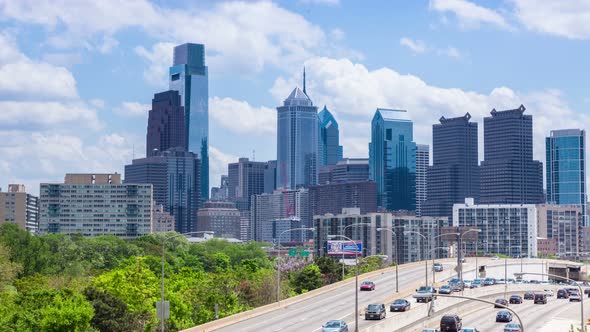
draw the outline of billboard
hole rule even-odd
[[[362,253],[362,240],[356,240],[353,242],[349,241],[345,241],[339,240],[335,241],[329,240],[331,241],[327,241],[327,249],[328,255],[342,255],[343,253],[349,255],[353,254],[353,255],[357,252]]]

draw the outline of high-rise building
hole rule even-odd
[[[319,132],[317,108],[305,92],[296,87],[287,98],[282,106],[277,107],[277,188],[294,189],[301,187],[308,187],[317,183],[318,177],[318,145],[318,136]]]
[[[266,163],[266,166],[264,176],[264,193],[270,193],[275,192],[273,191],[277,189],[277,161],[275,160],[271,160]]]
[[[339,160],[335,165],[329,165],[321,167],[319,173],[319,184],[321,184],[351,182],[360,182],[369,180],[369,160],[365,158],[347,158]]]
[[[538,234],[539,238],[556,239],[556,250],[554,254],[556,254],[563,258],[578,257],[583,251],[583,211],[581,205],[560,205],[542,204],[537,206],[538,218]]]
[[[318,151],[319,153],[319,166],[334,165],[342,158],[343,150],[341,145],[339,145],[339,130],[337,122],[325,105],[324,108],[318,113],[319,125],[319,147]]]
[[[24,185],[20,184],[9,184],[7,192],[0,192],[0,224],[5,223],[13,223],[18,225],[19,227],[32,233],[37,233],[39,226],[39,206],[38,197],[32,195],[27,193]]]
[[[228,201],[235,202],[237,208],[241,211],[249,210],[252,195],[262,194],[264,191],[265,172],[267,168],[267,162],[261,162],[251,161],[247,158],[239,158],[239,162],[228,164]]]
[[[454,203],[463,203],[466,197],[474,198],[475,202],[479,202],[480,190],[480,176],[478,162],[478,124],[470,121],[471,117],[468,113],[461,117],[449,118],[441,117],[438,124],[433,124],[433,165],[428,169],[427,190],[427,199],[422,208],[422,215],[435,216],[445,216],[451,219]]]
[[[210,201],[204,203],[203,207],[198,212],[198,217],[199,221],[197,231],[213,231],[215,237],[230,238],[241,239],[241,220],[240,213],[233,202],[214,202]]]
[[[567,129],[565,130],[555,130],[551,131],[550,136],[546,138],[546,184],[547,202],[555,204],[559,204],[576,205],[581,207],[586,226],[588,226],[588,221],[586,210],[587,197],[586,190],[586,182],[585,141],[585,130],[575,129]]]
[[[518,109],[502,111],[491,110],[491,117],[484,118],[484,160],[481,164],[480,189],[480,204],[538,204],[544,202],[542,165],[539,161],[533,160],[533,123],[531,115],[524,115],[525,108],[522,104]]]
[[[361,214],[377,212],[377,192],[375,182],[369,181],[361,182],[346,182],[312,186],[309,188],[310,196],[310,202],[313,215],[322,215],[327,213],[340,214],[343,208],[359,208]]]
[[[166,212],[163,205],[154,205],[153,217],[152,224],[152,233],[165,232],[171,232],[175,230],[175,222],[174,217],[170,213]]]
[[[417,144],[416,155],[416,216],[419,217],[422,215],[422,207],[427,198],[427,172],[429,165],[430,160],[429,155],[429,145]]]
[[[151,156],[160,151],[164,151],[170,148],[180,147],[187,151],[186,130],[184,114],[184,109],[181,105],[181,99],[178,91],[171,90],[155,94],[152,100],[152,108],[149,112],[146,140],[146,156]]]
[[[66,174],[64,183],[41,183],[40,188],[40,198],[39,202],[40,212],[40,234],[52,233],[75,234],[79,233],[85,236],[92,237],[104,235],[113,235],[128,239],[150,234],[152,229],[152,218],[153,206],[152,185],[143,183],[135,184],[131,183],[121,184],[121,175],[116,174]]]
[[[125,165],[125,183],[147,183],[152,184],[157,188],[159,199],[156,203],[164,205],[165,210],[175,217],[175,231],[182,233],[195,231],[197,226],[197,211],[201,202],[199,182],[200,178],[201,163],[196,154],[184,150],[180,148],[173,148],[150,157],[133,160],[131,165]]]
[[[181,99],[181,105],[184,109],[185,119],[186,135],[188,150],[196,153],[201,162],[201,177],[199,181],[200,189],[200,196],[203,200],[207,200],[209,196],[209,177],[208,134],[208,68],[205,64],[205,46],[201,44],[186,43],[175,47],[173,57],[173,65],[169,70],[170,83],[169,88],[179,92]]]
[[[370,180],[377,182],[378,200],[378,205],[388,210],[415,210],[416,202],[416,144],[413,140],[413,124],[405,110],[379,109],[375,113],[372,121],[371,136],[371,141],[369,145],[369,162]]]

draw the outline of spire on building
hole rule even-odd
[[[307,95],[306,90],[306,76],[305,67],[304,65],[303,72],[303,93]]]

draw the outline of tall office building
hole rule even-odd
[[[547,202],[562,205],[576,205],[582,207],[582,214],[585,220],[585,225],[588,226],[586,208],[587,196],[586,191],[585,134],[585,130],[575,129],[568,129],[564,130],[555,130],[551,131],[550,136],[546,138],[546,184]]]
[[[39,226],[39,206],[38,197],[27,193],[24,185],[20,184],[9,184],[7,192],[0,192],[0,224],[5,223],[13,223],[18,225],[19,227],[32,233],[37,233]]]
[[[478,124],[470,121],[471,117],[468,113],[461,117],[449,118],[441,117],[438,124],[433,124],[433,165],[428,169],[427,190],[427,199],[423,206],[422,215],[435,216],[445,216],[451,219],[454,203],[462,203],[468,197],[474,198],[475,202],[479,202],[480,192],[480,176],[478,162]]]
[[[292,189],[313,185],[317,183],[318,175],[318,136],[319,132],[317,108],[305,92],[296,87],[284,102],[283,106],[277,107],[277,188]]]
[[[344,208],[359,208],[362,214],[373,212],[377,212],[377,192],[375,182],[369,181],[363,181],[361,182],[350,182],[334,183],[312,186],[309,188],[310,196],[310,203],[313,215],[319,215],[329,213],[340,214]]]
[[[378,108],[372,121],[371,138],[369,145],[369,162],[370,180],[377,182],[378,200],[378,205],[389,210],[415,210],[416,202],[416,144],[413,140],[413,124],[405,110],[395,110]]]
[[[427,198],[427,172],[429,165],[430,160],[429,145],[419,144],[418,143],[416,151],[416,216],[419,217],[422,215],[422,210],[423,204]]]
[[[321,167],[319,171],[319,184],[321,184],[351,182],[360,182],[369,180],[369,160],[365,158],[347,158],[339,160],[335,165],[329,165]]]
[[[146,140],[146,156],[150,156],[159,151],[164,151],[170,148],[180,147],[187,150],[186,131],[184,113],[184,109],[181,105],[181,99],[178,91],[171,90],[155,94],[152,100],[152,108],[149,112]]]
[[[264,193],[270,193],[274,192],[275,189],[277,189],[277,161],[275,160],[271,160],[267,162],[266,161],[266,166],[264,174]]]
[[[104,235],[113,235],[128,239],[150,234],[152,230],[152,220],[153,206],[152,185],[143,183],[130,183],[122,184],[120,174],[66,174],[64,183],[41,183],[40,188],[40,234],[52,233],[75,234],[79,233],[85,236],[92,237]]]
[[[208,142],[208,69],[205,63],[205,47],[201,44],[186,43],[175,47],[173,57],[173,65],[169,70],[170,84],[169,88],[179,92],[181,99],[181,106],[184,108],[187,146],[189,151],[195,152],[201,161],[200,196],[206,201],[209,196],[209,171]]]
[[[341,145],[339,145],[339,130],[337,122],[325,105],[324,108],[318,113],[319,125],[319,150],[318,148],[319,156],[319,166],[334,165],[342,158],[343,150]]]
[[[250,209],[250,203],[252,195],[262,194],[264,191],[265,171],[267,168],[267,162],[261,162],[251,161],[247,158],[239,158],[239,162],[228,164],[228,196],[227,200],[235,203],[238,210],[243,211]]]
[[[484,118],[484,160],[481,164],[480,191],[480,204],[538,204],[544,202],[542,165],[539,161],[533,160],[533,124],[531,115],[524,115],[525,108],[522,104],[518,109],[502,111],[491,110],[491,117]]]
[[[200,178],[201,163],[196,154],[184,150],[180,148],[173,148],[150,157],[133,160],[131,165],[125,165],[125,183],[146,183],[153,184],[157,191],[158,198],[155,203],[164,205],[165,211],[170,213],[175,219],[175,228],[177,232],[183,233],[195,231],[197,226],[197,212],[201,202],[199,182]]]

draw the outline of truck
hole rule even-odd
[[[433,294],[437,293],[436,289],[432,286],[421,286],[420,288],[416,290],[416,292],[413,296],[417,301],[418,303],[423,302],[428,302],[432,301],[433,297]]]

